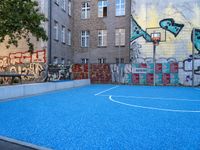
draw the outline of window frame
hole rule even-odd
[[[67,34],[67,39],[68,37],[67,41],[67,45],[70,46],[72,45],[72,33],[70,29],[68,29]]]
[[[108,15],[108,1],[106,0],[99,0],[98,3],[98,17],[101,18],[109,16]],[[106,10],[106,14],[105,12]],[[100,13],[101,11],[101,15]]]
[[[88,30],[85,30],[81,31],[81,47],[84,48],[88,48],[90,43],[89,40],[90,42],[90,31]],[[83,45],[83,43],[84,43],[84,44]]]
[[[98,30],[98,47],[107,47],[107,37],[108,39],[107,34],[107,30]],[[100,40],[101,37],[101,42]],[[101,34],[100,35],[100,33],[101,33]]]
[[[98,58],[98,64],[105,64],[106,62],[106,58]]]
[[[115,29],[115,46],[125,46],[126,44],[126,29],[124,28],[117,28],[119,29]],[[123,42],[122,40],[123,37]],[[118,31],[120,32],[117,32]],[[125,32],[122,32],[123,31]],[[118,38],[120,39],[117,39]]]
[[[126,1],[124,0],[115,0],[116,4],[115,5],[115,16],[118,16],[116,17],[121,16],[125,16],[126,14]]]
[[[58,21],[54,20],[54,33],[55,35],[54,40],[59,41],[59,25]]]
[[[66,42],[66,36],[65,38],[66,34],[65,36],[66,31],[66,27],[63,25],[62,24],[61,33],[61,41],[64,45]]]
[[[89,19],[90,17],[90,10],[91,12],[90,2],[88,1],[84,2],[82,2],[81,5],[81,19]],[[84,8],[83,6],[84,4]]]
[[[70,0],[68,0],[68,15],[71,16],[72,16],[72,1]]]
[[[81,63],[84,64],[88,64],[89,63],[89,59],[87,58],[81,58]]]

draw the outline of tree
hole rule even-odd
[[[34,0],[0,0],[0,43],[5,41],[6,37],[8,38],[7,44],[7,48],[9,48],[11,44],[12,45],[18,46],[18,41],[22,39],[25,39],[29,48],[29,52],[34,50],[34,46],[32,42],[31,41],[31,37],[34,36],[39,41],[41,38],[44,42],[45,41],[47,40],[47,36],[45,31],[43,27],[42,28],[41,23],[47,21],[46,17],[40,12],[38,2]]]

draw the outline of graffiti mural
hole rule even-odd
[[[23,81],[32,82],[43,81],[46,77],[46,50],[37,50],[32,54],[28,52],[23,52],[11,53],[7,56],[1,56],[0,59],[0,72],[9,72],[27,75],[30,74],[34,76],[23,76],[22,79]],[[0,84],[5,84],[9,83],[10,79],[11,78],[0,78]]]
[[[175,23],[174,19],[170,18],[165,19],[161,20],[159,24],[160,24],[160,27],[168,31],[174,35],[175,37],[180,33],[184,26],[185,25],[181,24]]]
[[[111,83],[111,77],[110,66],[107,64],[91,64],[90,67],[90,74],[91,82],[94,83]],[[72,69],[72,75],[74,80],[83,79],[88,79],[88,65],[86,64],[73,64]]]
[[[88,79],[88,65],[86,64],[73,64],[72,67],[72,78],[75,80],[84,79]]]
[[[200,29],[194,29],[194,31],[192,31],[191,38],[192,41],[195,47],[198,52],[199,55],[200,53]],[[196,33],[193,33],[194,32]],[[194,35],[193,36],[193,34],[194,34]]]
[[[193,74],[192,65],[192,59],[193,59],[191,55],[190,57],[189,57],[183,61],[179,62],[179,72],[180,84],[183,85],[192,85],[193,77],[192,72]],[[200,86],[200,55],[196,54],[194,60],[194,85],[196,86]]]
[[[130,59],[131,63],[137,63],[137,61],[139,58],[141,54],[140,50],[142,47],[142,45],[135,41],[133,41],[132,43],[131,41],[130,55]]]
[[[132,26],[131,41],[133,41],[140,37],[143,37],[146,41],[151,42],[151,36],[145,31],[141,28],[135,20],[135,19],[132,18],[132,23],[131,21],[132,25],[130,26]]]
[[[112,82],[115,83],[129,84],[138,85],[153,85],[154,81],[154,74],[153,76],[154,70],[154,64],[152,63],[137,63],[133,64],[119,64],[121,65],[115,64],[111,64],[110,66],[112,74]],[[159,85],[177,85],[179,84],[178,73],[178,63],[157,63],[156,66],[156,84]]]
[[[68,64],[70,65],[59,64],[56,64],[52,65],[48,65],[48,79],[46,80],[51,81],[66,80],[71,80],[71,75],[72,65]]]
[[[110,66],[107,64],[91,64],[91,82],[94,83],[111,83],[111,75]]]
[[[94,83],[115,83],[135,85],[153,85],[154,81],[154,77],[153,73],[154,65],[153,63],[138,63],[134,64],[91,64],[90,66],[90,70],[91,82]],[[156,66],[156,84],[159,85],[178,85],[179,83],[178,68],[178,63],[176,62],[173,62],[169,63],[157,63]],[[88,77],[88,65],[78,64],[74,64],[72,68],[73,79],[87,79]]]

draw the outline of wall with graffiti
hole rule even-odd
[[[132,64],[111,64],[110,66],[112,74],[112,82],[115,83],[131,84],[136,85],[153,85],[154,83],[154,64],[152,63],[136,63]],[[156,85],[177,85],[179,84],[178,71],[178,63],[172,63],[157,63],[155,68],[156,70],[156,76],[155,81]]]
[[[147,63],[152,62],[153,50],[153,46],[151,39],[151,33],[153,32],[161,32],[161,41],[156,48],[156,62],[158,63],[163,62],[167,63],[176,62],[178,65],[178,70],[179,84],[184,85],[191,85],[193,79],[195,85],[200,85],[200,20],[200,5],[199,0],[168,0],[164,1],[154,0],[139,0],[141,1],[132,0],[131,40],[130,47],[131,47],[130,56],[132,63]],[[194,79],[192,78],[193,66],[192,60],[194,57]],[[192,51],[193,43],[195,48],[194,55],[192,57]],[[194,31],[193,28],[197,28]],[[150,33],[149,31],[153,31]]]
[[[154,81],[154,64],[152,63],[137,63],[133,64],[91,64],[90,67],[90,74],[91,82],[94,83],[117,83],[135,85],[153,85]],[[178,71],[178,63],[170,62],[172,63],[157,63],[156,66],[156,85],[177,85],[179,84]],[[88,77],[88,65],[78,64],[74,64],[72,68],[73,79],[87,79]]]
[[[23,76],[22,79],[23,81],[34,82],[43,81],[46,77],[46,50],[35,50],[33,54],[27,51],[28,52],[22,52],[10,53],[6,56],[0,56],[0,72],[3,73],[9,72],[10,73],[15,73],[28,75],[29,74],[34,75],[32,76]],[[10,78],[5,77],[1,77],[0,80],[0,84],[9,84],[10,80]]]
[[[88,77],[88,73],[90,70],[90,76],[92,84],[93,83],[111,83],[111,73],[110,66],[107,64],[90,64],[90,69],[89,71],[88,69],[88,65],[86,64],[74,64],[72,67],[72,77],[74,80],[81,79],[87,79]]]

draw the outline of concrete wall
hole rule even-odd
[[[65,89],[77,87],[88,85],[90,84],[90,80],[86,79],[84,80],[80,80],[65,82],[52,82],[46,83],[28,84],[12,86],[6,86],[0,87],[0,100],[10,99],[19,97],[23,97],[32,95],[39,94],[47,92],[51,92],[52,91]]]

